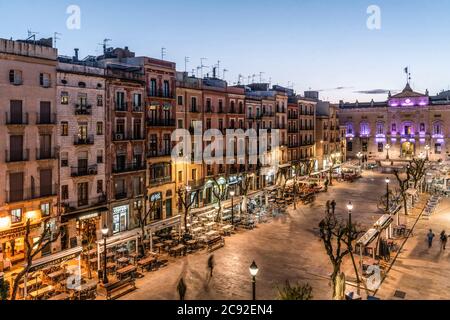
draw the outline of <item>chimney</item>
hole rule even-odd
[[[213,70],[213,78],[216,78],[216,67],[214,67]]]
[[[75,56],[73,57],[76,62],[79,60],[79,49],[77,48],[74,49],[75,53]]]

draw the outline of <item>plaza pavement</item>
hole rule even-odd
[[[299,205],[297,210],[290,209],[286,216],[275,218],[272,222],[258,225],[256,229],[249,231],[238,231],[231,237],[227,237],[225,247],[213,252],[216,266],[212,280],[207,281],[207,261],[209,256],[204,250],[175,260],[171,258],[168,265],[155,272],[146,273],[144,278],[136,280],[137,290],[121,298],[124,299],[147,300],[178,299],[176,288],[180,277],[184,277],[187,287],[186,300],[231,299],[239,300],[251,298],[251,281],[248,268],[254,259],[260,269],[257,279],[257,299],[275,299],[277,295],[276,286],[284,284],[287,279],[293,282],[308,282],[313,288],[314,299],[331,299],[331,288],[328,281],[332,268],[318,235],[318,225],[324,214],[326,201],[335,199],[337,203],[337,213],[347,218],[346,206],[349,200],[353,201],[354,207],[352,219],[366,229],[379,219],[380,215],[376,205],[380,196],[385,192],[384,183],[385,175],[370,171],[364,173],[363,178],[353,183],[334,183],[327,193],[320,193],[315,202],[309,206]],[[343,271],[351,278],[355,274],[348,258],[343,267]]]

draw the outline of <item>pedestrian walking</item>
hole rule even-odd
[[[208,259],[208,268],[210,272],[210,277],[211,279],[213,275],[214,263],[214,255],[211,255]]]
[[[447,236],[445,231],[446,230],[442,231],[440,236],[441,246],[441,250],[445,250],[446,249],[446,245],[448,240],[448,236]]]
[[[427,235],[429,249],[430,248],[432,247],[433,240],[435,236],[435,235],[432,230],[433,229],[430,229]]]
[[[331,205],[332,213],[335,214],[336,202],[334,199],[331,203]]]
[[[178,284],[177,288],[179,295],[180,301],[184,301],[185,300],[186,290],[187,292],[187,287],[184,281],[184,278],[181,278]]]

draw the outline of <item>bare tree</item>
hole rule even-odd
[[[61,227],[55,234],[53,231],[48,218],[42,222],[43,228],[41,234],[36,242],[31,243],[30,239],[31,229],[31,222],[28,218],[26,225],[26,229],[24,238],[25,248],[25,262],[26,264],[24,268],[16,277],[13,284],[13,289],[12,293],[11,300],[16,300],[17,293],[19,285],[22,279],[29,271],[32,265],[33,259],[41,253],[46,248],[50,245],[58,240],[62,233]]]
[[[403,201],[404,212],[406,217],[408,215],[407,200],[407,191],[409,188],[409,183],[411,179],[411,172],[409,168],[406,171],[406,175],[401,176],[401,175],[398,170],[393,171],[398,183],[400,195]]]
[[[189,211],[195,202],[196,194],[197,196],[198,191],[194,191],[191,193],[188,189],[181,187],[177,189],[178,200],[181,205],[184,212],[184,223],[185,233],[188,233],[187,224],[188,219],[189,215]]]
[[[333,271],[331,276],[332,286],[332,299],[341,299],[340,291],[341,291],[339,280],[341,277],[341,265],[344,258],[346,256],[350,253],[349,242],[346,238],[349,234],[349,224],[342,221],[339,221],[333,213],[328,210],[324,219],[319,223],[320,237],[324,245],[327,254],[333,267]]]
[[[246,213],[247,211],[248,195],[250,188],[252,180],[252,177],[250,176],[246,173],[241,173],[238,178],[239,180],[240,194],[242,197],[242,202],[240,207],[242,213]]]
[[[85,258],[85,263],[87,268],[88,274],[88,278],[92,280],[92,271],[90,261],[90,257],[89,252],[94,248],[94,244],[97,239],[96,230],[96,222],[90,219],[89,220],[81,221],[81,227],[80,229],[82,246]]]
[[[333,186],[333,173],[335,166],[336,165],[338,161],[338,157],[332,155],[331,157],[330,155],[330,166],[328,171],[329,177],[329,186]]]
[[[411,179],[414,183],[414,188],[417,189],[418,185],[422,180],[423,178],[426,173],[426,163],[427,163],[426,159],[422,159],[418,158],[420,159],[413,159],[409,166],[407,170],[409,171],[411,178]]]
[[[141,251],[141,255],[144,256],[145,254],[144,243],[143,243],[145,236],[145,228],[147,224],[148,218],[152,216],[156,207],[157,201],[150,201],[150,205],[149,209],[145,212],[144,212],[142,207],[138,208],[135,215],[141,229],[141,247],[140,245]]]
[[[212,192],[215,199],[217,200],[219,208],[218,210],[217,217],[218,222],[221,222],[222,218],[223,210],[223,202],[226,200],[228,192],[228,186],[226,182],[222,183],[221,184],[219,180],[224,179],[222,178],[218,179],[215,177],[211,179],[212,187]]]

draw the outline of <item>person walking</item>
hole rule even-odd
[[[214,263],[214,255],[211,255],[208,259],[208,268],[210,272],[210,277],[211,279],[213,275]]]
[[[440,236],[441,246],[441,250],[445,250],[446,249],[446,245],[448,240],[448,236],[447,236],[445,231],[446,230],[442,231]]]
[[[334,199],[331,203],[331,205],[332,213],[335,214],[336,205],[336,201]]]
[[[435,236],[435,235],[432,230],[433,229],[430,229],[427,235],[429,249],[430,248],[432,247],[433,240]]]

